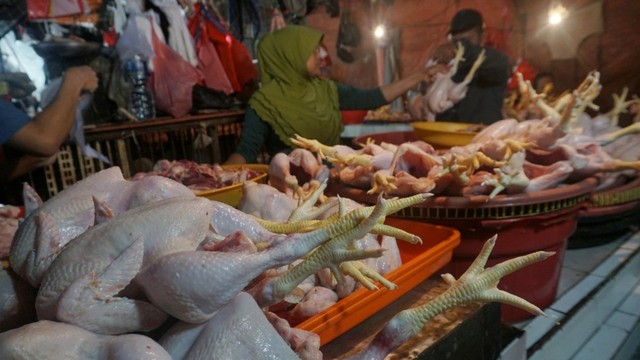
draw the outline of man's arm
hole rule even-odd
[[[74,121],[75,113],[82,91],[94,91],[98,85],[98,80],[95,72],[89,66],[81,66],[68,69],[64,76],[63,81],[57,94],[51,103],[9,139],[6,144],[33,156],[49,157],[55,154],[66,138]]]

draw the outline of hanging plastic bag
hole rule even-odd
[[[161,29],[153,19],[153,15],[148,12],[131,15],[128,19],[123,32],[120,36],[116,45],[116,50],[122,64],[127,60],[136,56],[140,56],[147,59],[152,59],[155,55],[154,48],[151,35],[152,31],[162,37],[160,42],[164,42],[164,38]]]
[[[201,27],[201,24],[205,24],[201,32],[201,37],[206,37],[214,46],[225,73],[231,84],[234,92],[240,92],[253,85],[257,76],[257,72],[247,48],[226,29],[223,24],[216,20],[212,13],[201,7],[201,4],[194,4],[194,11],[195,15],[189,20],[189,28],[194,37]],[[212,71],[218,71],[215,69],[203,69],[207,72]]]
[[[74,15],[87,14],[91,9],[87,2],[84,0],[27,0],[27,14],[29,20],[46,19],[67,16]]]
[[[188,114],[193,105],[192,98],[192,94],[193,86],[202,79],[199,71],[159,39],[155,31],[152,31],[152,37],[153,47],[156,55],[153,60],[154,66],[154,71],[152,77],[152,81],[156,104],[156,108],[175,117],[179,117]]]
[[[197,68],[202,72],[204,79],[204,86],[211,89],[221,91],[228,95],[234,92],[234,89],[224,68],[213,43],[209,40],[208,36],[202,36],[206,29],[197,33],[196,40],[197,38],[196,46],[198,58],[198,64]],[[201,30],[205,27],[203,23]]]

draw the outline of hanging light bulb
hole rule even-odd
[[[550,25],[556,25],[561,23],[567,15],[567,11],[565,7],[558,1],[551,1],[548,14],[548,21]]]
[[[378,25],[374,30],[374,35],[376,39],[380,39],[384,38],[386,31],[385,26],[383,25]]]

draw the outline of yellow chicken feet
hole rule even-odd
[[[366,193],[371,194],[384,193],[394,190],[398,188],[393,184],[396,180],[396,178],[392,176],[386,175],[386,173],[378,171],[373,176],[371,182],[373,187]]]
[[[296,134],[294,138],[290,138],[290,141],[297,146],[308,150],[317,153],[322,159],[331,158],[336,158],[336,155],[343,151],[351,152],[355,151],[347,146],[341,145],[330,146],[323,144],[316,140],[312,139],[308,139]]]
[[[382,256],[384,249],[356,249],[352,246],[354,240],[361,238],[369,232],[371,228],[385,217],[388,210],[388,204],[391,200],[385,200],[380,196],[377,204],[372,210],[370,215],[354,227],[345,228],[346,232],[335,229],[331,232],[338,234],[317,248],[306,257],[306,259],[276,278],[269,278],[263,281],[250,291],[261,307],[268,306],[281,300],[306,278],[324,268],[329,268],[340,285],[345,282],[344,277],[339,268],[339,264],[344,262]],[[350,214],[362,209],[366,208],[353,210]]]
[[[640,121],[632,124],[621,129],[598,136],[596,140],[602,146],[606,145],[614,141],[623,136],[640,132]]]
[[[395,289],[397,285],[389,281],[383,276],[363,263],[358,261],[340,263],[340,269],[343,274],[352,276],[357,281],[371,291],[380,289],[372,281],[376,281],[380,283],[385,287],[391,290]]]
[[[450,274],[442,275],[443,280],[450,286],[447,290],[426,304],[422,306],[405,310],[395,315],[375,337],[374,339],[364,351],[350,358],[354,360],[359,359],[367,359],[371,360],[384,359],[388,353],[419,333],[428,321],[448,308],[474,301],[492,302],[496,301],[516,306],[537,315],[545,315],[538,307],[517,296],[498,289],[497,284],[501,278],[526,266],[545,259],[553,255],[555,253],[541,251],[511,259],[487,269],[484,268],[498,236],[494,236],[486,242],[477,258],[463,275],[457,280]]]
[[[503,166],[507,163],[504,161],[498,161],[491,158],[487,156],[481,152],[477,152],[472,155],[466,158],[456,160],[456,164],[465,168],[466,174],[470,175],[483,166],[488,166],[494,168]]]

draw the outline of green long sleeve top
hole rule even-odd
[[[281,141],[270,126],[258,116],[254,110],[248,107],[244,115],[243,122],[243,128],[239,144],[236,148],[235,153],[243,156],[247,163],[256,163],[258,154],[265,150],[271,156],[279,152],[289,153],[292,149]],[[375,109],[388,103],[384,97],[379,87],[368,89],[363,89],[343,84],[336,83],[337,87],[339,102],[339,106],[341,110],[364,110]]]

